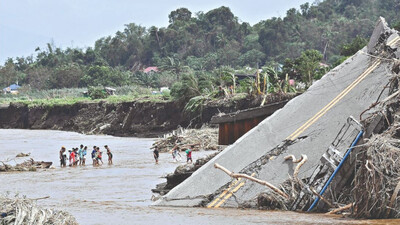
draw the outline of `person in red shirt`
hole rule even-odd
[[[187,156],[187,162],[188,164],[190,160],[190,163],[193,163],[192,158],[192,149],[195,147],[192,145],[190,145],[188,149],[185,151]]]
[[[74,166],[77,166],[79,161],[80,161],[79,153],[78,152],[78,148],[75,148],[74,151],[74,157],[75,155],[74,162]]]
[[[69,160],[70,162],[70,166],[74,166],[75,164],[76,159],[75,156],[75,149],[73,148],[71,152],[70,150],[70,156]]]
[[[102,165],[103,164],[102,157],[102,152],[101,152],[99,147],[97,147],[96,151],[97,149],[97,164],[100,165],[99,162],[100,160]]]

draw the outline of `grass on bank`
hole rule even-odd
[[[116,88],[116,94],[103,99],[92,99],[84,94],[88,90],[85,88],[70,88],[46,90],[32,90],[24,88],[19,90],[19,94],[14,95],[12,94],[6,94],[0,93],[0,105],[8,105],[11,103],[19,103],[28,105],[28,107],[46,106],[53,107],[51,106],[72,105],[78,103],[94,103],[102,101],[110,103],[117,103],[134,101],[145,102],[162,102],[169,101],[170,97],[169,93],[153,94],[153,89],[136,86],[125,86]]]

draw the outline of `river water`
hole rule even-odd
[[[152,188],[157,184],[166,181],[160,177],[173,171],[179,163],[174,163],[170,154],[166,153],[160,153],[160,163],[156,165],[149,149],[155,139],[113,137],[107,136],[85,135],[71,132],[40,130],[10,130],[0,129],[0,161],[12,159],[20,152],[31,153],[31,157],[38,161],[52,161],[56,168],[52,169],[40,170],[36,172],[0,173],[0,194],[11,193],[25,195],[29,198],[51,197],[47,199],[38,200],[38,205],[67,211],[74,215],[80,224],[216,224],[229,225],[238,224],[379,224],[399,224],[400,220],[380,220],[382,221],[345,219],[338,216],[327,216],[319,214],[310,214],[290,212],[226,209],[184,208],[151,207]],[[95,168],[91,164],[90,154],[86,166],[73,168],[59,168],[59,148],[64,145],[68,149],[79,146],[81,144],[87,145],[90,150],[93,145],[100,146],[109,145],[114,155],[112,166],[104,165]],[[211,152],[194,152],[194,159]],[[107,157],[104,153],[103,161],[107,162]],[[10,164],[17,163],[12,160]]]

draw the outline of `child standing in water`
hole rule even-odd
[[[82,165],[83,159],[83,147],[84,147],[81,143],[79,150],[78,149],[79,161],[79,165]]]
[[[97,165],[96,162],[97,164],[97,160],[96,153],[97,155],[96,146],[93,146],[93,151],[92,149],[91,155],[93,163],[93,166]]]
[[[174,160],[178,162],[179,161],[181,161],[181,156],[179,152],[179,149],[178,144],[177,146],[176,144],[172,150],[172,156]],[[178,157],[179,155],[179,159]]]
[[[111,165],[114,163],[112,161],[113,155],[110,150],[110,148],[106,145],[104,146],[107,151],[108,160],[108,164]]]
[[[74,153],[75,157],[74,166],[77,166],[80,161],[80,155],[78,153],[78,148],[75,148]]]
[[[102,157],[102,152],[101,152],[99,147],[97,147],[97,162],[99,166],[99,162],[100,160],[102,165],[103,164]]]
[[[70,149],[70,156],[69,160],[70,162],[70,166],[75,166],[75,159],[76,161],[75,156],[75,151],[74,147],[71,151]]]
[[[85,165],[86,158],[87,152],[87,146],[85,146],[82,152],[82,165]]]
[[[67,156],[66,153],[66,149],[63,145],[60,151],[60,166],[62,167],[66,167],[66,160]]]
[[[187,163],[189,163],[189,160],[191,164],[193,162],[192,159],[192,150],[194,147],[194,145],[190,145],[188,149],[184,152],[186,152],[187,159]]]

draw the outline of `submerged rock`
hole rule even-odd
[[[197,159],[194,164],[186,164],[180,165],[175,169],[174,173],[167,174],[164,178],[168,179],[166,180],[168,181],[157,185],[155,189],[152,189],[152,192],[157,193],[161,194],[159,195],[164,195],[168,193],[171,189],[183,182],[183,181],[189,177],[198,169],[203,165],[209,161],[219,153],[220,152],[216,152],[205,157]]]

